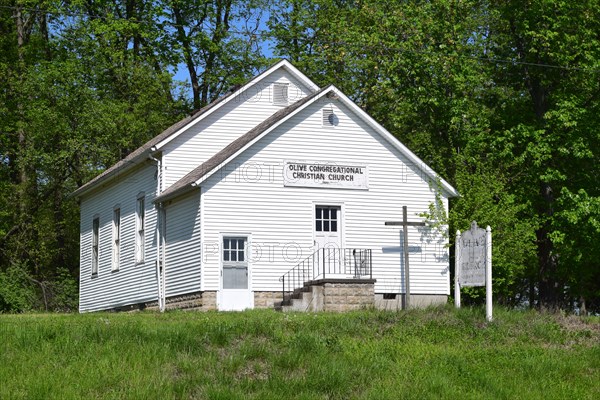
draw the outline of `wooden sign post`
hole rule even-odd
[[[456,308],[460,308],[461,304],[461,298],[460,288],[468,286],[486,286],[486,317],[488,321],[492,321],[492,250],[491,229],[488,225],[486,230],[478,227],[474,220],[471,225],[471,229],[462,234],[458,230],[456,234],[455,249],[455,304]]]
[[[410,286],[409,253],[408,238],[408,234],[407,230],[408,226],[425,226],[425,222],[407,222],[407,207],[403,205],[403,220],[399,222],[393,221],[385,222],[386,226],[403,226],[403,250],[404,254],[405,276],[405,287],[406,291],[405,296],[405,307],[407,310],[410,306]]]

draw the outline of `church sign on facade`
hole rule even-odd
[[[319,162],[306,162],[286,161],[284,164],[284,186],[311,187],[321,187],[351,189],[368,189],[368,167],[364,165],[342,165],[333,163]]]

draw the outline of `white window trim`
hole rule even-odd
[[[315,232],[336,232],[341,232],[341,207],[336,205],[327,205],[315,204]],[[317,213],[317,208],[324,210],[329,210],[329,215],[326,219],[322,214],[320,219]],[[331,216],[331,210],[336,210],[336,215],[335,220]],[[321,223],[321,230],[317,230],[316,224],[319,220]],[[336,225],[335,231],[331,230],[331,225],[334,220]],[[328,229],[325,229],[325,223],[327,223]]]
[[[99,271],[100,249],[100,219],[98,214],[93,216],[92,223],[91,253],[91,273],[92,277],[97,276]]]
[[[118,203],[113,209],[112,239],[112,271],[118,271],[120,266],[121,244],[121,209]]]
[[[136,218],[135,231],[135,260],[136,264],[144,263],[145,257],[145,245],[146,215],[145,206],[146,208],[145,196],[145,192],[140,192],[137,196],[135,214]]]

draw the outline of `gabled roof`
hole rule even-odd
[[[285,108],[280,110],[248,132],[229,144],[229,145],[186,175],[158,196],[153,202],[159,203],[171,199],[196,187],[226,164],[242,153],[263,137],[287,120],[316,101],[324,96],[332,96],[338,99],[352,110],[362,119],[387,140],[416,166],[420,169],[435,182],[439,182],[442,188],[449,196],[454,197],[459,195],[455,189],[438,175],[403,144],[334,86],[331,85],[312,94]]]
[[[159,195],[154,202],[162,202],[183,193],[188,190],[193,188],[195,183],[202,179],[206,174],[211,174],[220,166],[227,162],[232,156],[245,149],[257,138],[271,127],[282,122],[292,115],[303,106],[324,93],[328,88],[326,88],[309,95],[287,107],[280,110],[240,137],[232,142],[222,150],[190,172]]]
[[[284,68],[293,76],[309,87],[313,91],[319,90],[318,86],[286,60],[280,60],[264,72],[258,75],[236,90],[230,92],[195,112],[191,115],[177,122],[158,135],[153,138],[118,162],[73,192],[71,196],[78,197],[91,190],[100,184],[108,181],[113,177],[122,173],[145,160],[153,153],[159,150],[165,145],[185,131],[190,127],[239,95],[275,71],[280,68]]]

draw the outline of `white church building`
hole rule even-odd
[[[408,246],[404,246],[402,227],[385,225],[389,221],[401,221],[403,205],[408,208],[408,220],[418,222],[436,199],[440,199],[447,213],[449,197],[457,196],[457,191],[334,86],[320,88],[284,59],[240,87],[172,126],[74,192],[80,203],[80,311],[182,308],[204,310],[239,310],[255,308],[278,308],[286,310],[344,310],[365,307],[402,308],[409,288],[412,306],[445,303],[450,292],[448,238],[435,228],[414,226],[408,228]],[[409,248],[410,281],[407,286],[404,248]]]

